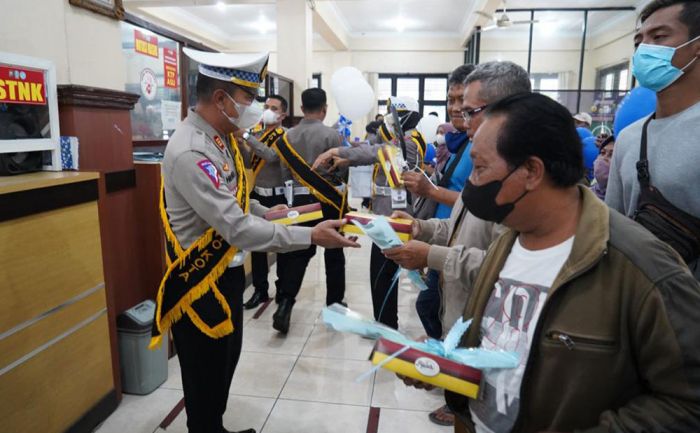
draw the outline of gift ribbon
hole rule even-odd
[[[350,126],[352,125],[352,121],[341,114],[337,123],[337,130],[339,134],[343,139],[343,146],[350,147],[351,145],[348,139],[351,135],[351,131]]]

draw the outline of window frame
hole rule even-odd
[[[447,112],[447,97],[443,100],[428,100],[424,99],[425,89],[425,79],[445,79],[445,94],[447,95],[449,73],[378,73],[378,79],[391,79],[391,95],[397,96],[397,83],[398,79],[418,79],[419,83],[418,92],[419,96],[418,101],[420,113],[423,117],[425,115],[424,108],[426,105],[431,106],[444,106]],[[386,99],[377,99],[377,107],[385,106],[387,101]]]

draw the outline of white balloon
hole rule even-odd
[[[429,115],[421,118],[417,126],[417,130],[422,133],[427,143],[432,143],[436,140],[437,134],[437,130],[441,122],[439,118],[435,116]]]
[[[364,79],[361,71],[354,67],[349,66],[343,67],[335,71],[331,79],[332,83],[338,80],[341,81],[352,80],[353,78]]]
[[[336,78],[335,73],[332,82],[332,90],[339,112],[350,120],[357,120],[365,116],[373,109],[376,102],[375,96],[373,90],[361,75],[348,78],[341,80]]]

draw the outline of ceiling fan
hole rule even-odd
[[[527,20],[511,21],[507,14],[507,9],[505,0],[504,0],[503,5],[503,12],[500,16],[496,17],[495,14],[491,15],[481,11],[475,11],[475,13],[486,18],[490,21],[494,22],[494,24],[480,29],[481,32],[488,31],[496,29],[504,28],[508,28],[514,25],[530,24],[537,23],[539,20]]]

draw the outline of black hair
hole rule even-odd
[[[449,76],[448,81],[448,87],[455,85],[462,85],[467,77],[475,68],[475,66],[471,64],[465,64],[460,66],[453,70]]]
[[[436,117],[439,117],[438,113],[435,111],[433,111],[428,114],[431,115],[432,115]]]
[[[700,35],[700,0],[654,0],[644,7],[644,8],[639,15],[639,19],[643,23],[654,13],[659,10],[676,5],[683,5],[683,8],[679,15],[679,21],[687,26],[690,40]]]
[[[221,89],[232,96],[237,86],[232,83],[214,78],[198,73],[196,83],[196,95],[198,100],[203,101],[209,100],[216,90]]]
[[[279,101],[280,101],[281,106],[283,113],[287,113],[288,107],[288,103],[286,99],[280,95],[273,94],[266,97],[269,99],[275,99]]]
[[[366,132],[372,134],[376,134],[378,129],[381,125],[383,121],[381,121],[376,120],[371,122],[366,125]]]
[[[373,120],[377,121],[379,118],[380,116],[383,120],[384,116],[384,115],[380,113],[380,114],[375,115],[375,119]]]
[[[583,149],[571,115],[565,107],[548,97],[537,93],[521,93],[507,97],[493,104],[486,110],[486,117],[503,115],[506,120],[499,133],[497,144],[498,153],[512,169],[522,164],[530,157],[537,157],[543,161],[546,173],[558,187],[569,187],[577,184],[584,176]]]
[[[319,88],[309,88],[311,89],[304,90],[301,95],[302,105],[305,110],[309,112],[316,112],[322,109],[326,105],[327,101],[326,92]]]

